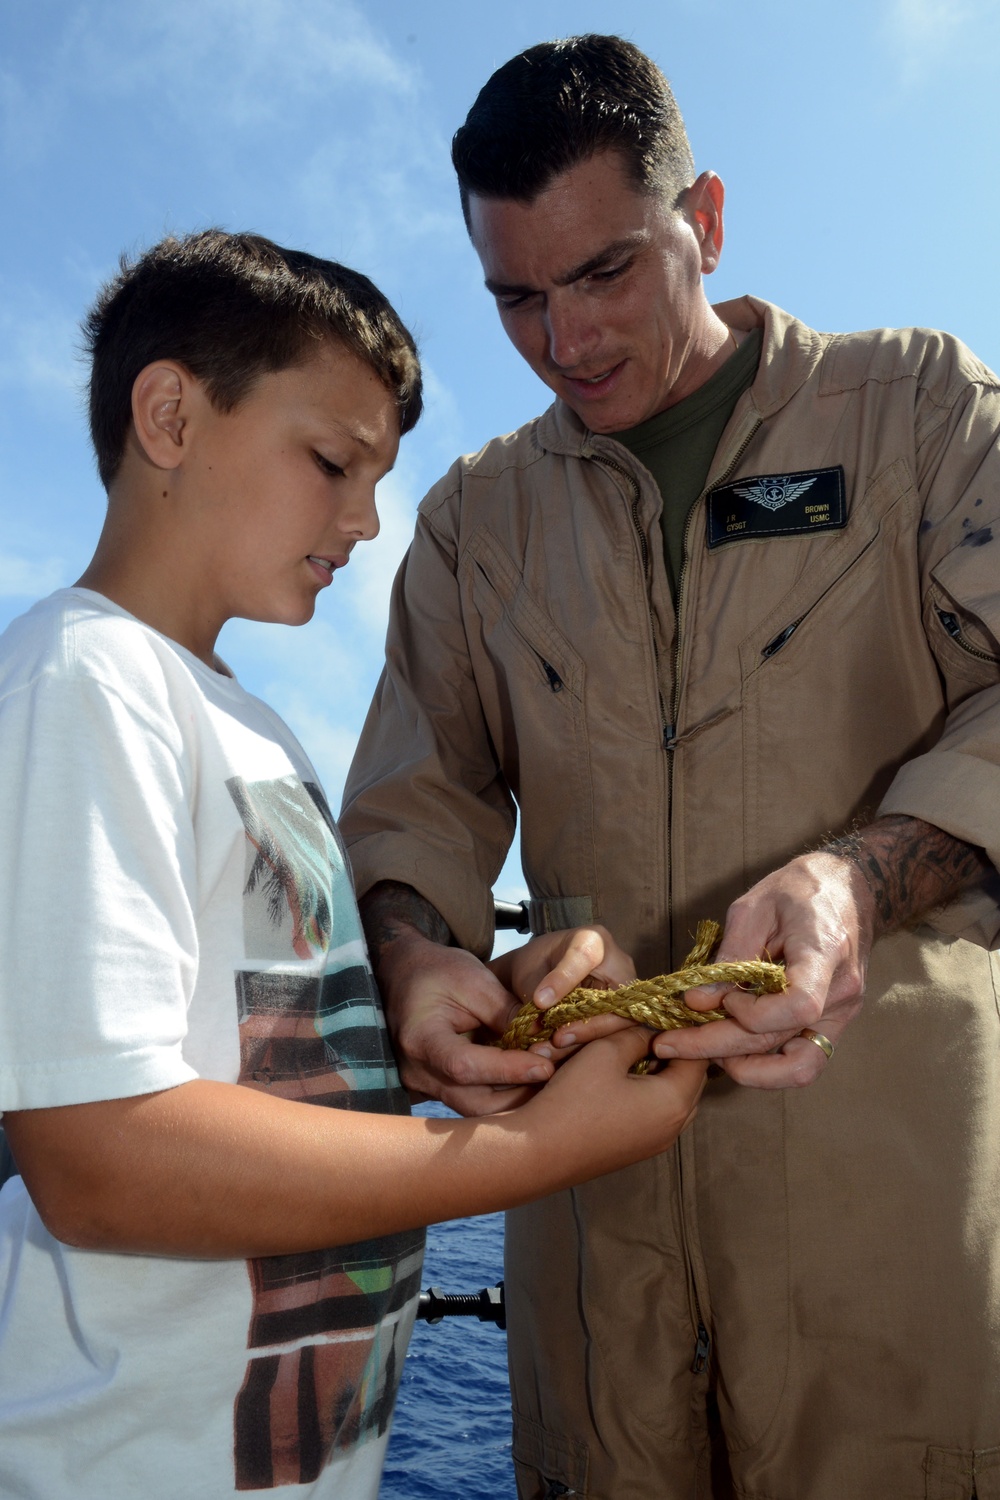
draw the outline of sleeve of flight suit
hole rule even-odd
[[[1000,868],[1000,382],[962,347],[948,341],[952,355],[945,392],[923,390],[918,406],[917,479],[923,503],[919,545],[924,628],[942,676],[948,713],[941,737],[933,749],[902,765],[880,806],[879,814],[904,814],[922,819],[985,851],[995,866]],[[1000,880],[998,876],[971,890],[934,919],[938,928],[993,948],[1000,943]]]
[[[420,506],[414,540],[399,570],[392,593],[384,672],[378,684],[347,781],[340,824],[347,843],[359,896],[381,879],[410,884],[442,914],[458,944],[486,958],[493,944],[494,922],[491,890],[512,841],[515,827],[514,801],[503,778],[484,717],[468,651],[457,577],[457,541],[447,528],[447,517],[458,513],[461,473],[457,465]]]

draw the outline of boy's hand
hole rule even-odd
[[[670,1147],[695,1114],[707,1074],[708,1062],[676,1060],[658,1073],[631,1075],[628,1069],[647,1054],[652,1032],[631,1025],[613,1035],[594,1041],[565,1063],[546,1086],[514,1117],[539,1133],[539,1143],[561,1161],[567,1184],[611,1171],[653,1156]]]
[[[543,1010],[562,1000],[575,988],[582,985],[605,990],[632,982],[637,977],[632,958],[621,949],[607,929],[599,925],[549,933],[536,937],[509,953],[491,961],[488,966],[511,993],[523,1003],[529,1000]],[[547,1058],[554,1057],[553,1047],[561,1050],[560,1062],[581,1045],[631,1024],[613,1014],[561,1027],[552,1037],[552,1043],[538,1043],[531,1051]]]

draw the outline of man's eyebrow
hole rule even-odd
[[[603,269],[623,256],[634,251],[646,242],[648,237],[645,230],[637,230],[631,234],[609,244],[595,255],[555,279],[557,285],[564,286]]]
[[[637,230],[632,234],[621,238],[604,247],[592,257],[553,278],[556,286],[566,286],[590,274],[602,270],[625,255],[631,253],[647,241],[646,230]],[[528,285],[506,284],[487,277],[484,283],[487,290],[494,296],[526,295],[534,292],[538,289]]]

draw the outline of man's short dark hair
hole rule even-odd
[[[603,150],[618,150],[635,185],[645,191],[663,193],[673,203],[694,178],[693,160],[684,125],[670,86],[658,67],[632,43],[616,36],[590,34],[535,45],[507,62],[489,78],[453,139],[452,158],[458,177],[467,227],[470,195],[530,202],[559,175]]]
[[[384,295],[364,275],[336,263],[282,247],[259,235],[210,229],[181,238],[168,237],[136,259],[121,258],[119,274],[103,288],[82,327],[92,363],[89,392],[90,428],[101,480],[109,488],[123,458],[131,420],[132,387],[140,370],[159,359],[175,359],[203,384],[216,410],[233,411],[260,376],[302,363],[325,341],[336,342],[370,367],[396,401],[402,434],[414,427],[422,408],[420,367],[414,340]]]

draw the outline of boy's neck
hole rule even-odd
[[[215,671],[225,671],[214,650],[222,623],[205,607],[206,591],[199,590],[199,581],[192,567],[190,541],[173,522],[169,477],[157,475],[155,493],[149,484],[134,484],[127,472],[111,488],[106,519],[94,556],[75,585],[95,591],[196,656]]]

